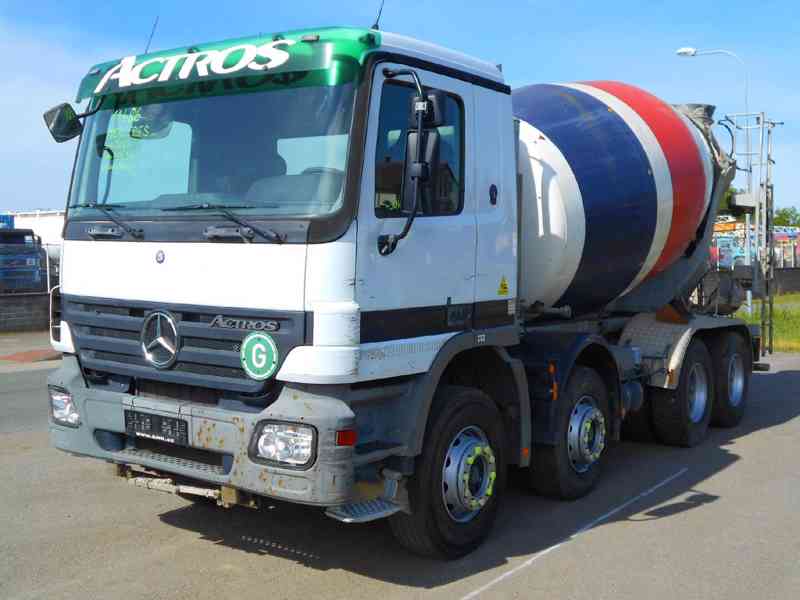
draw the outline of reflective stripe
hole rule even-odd
[[[655,135],[663,151],[669,166],[673,191],[672,225],[663,250],[650,275],[662,271],[681,255],[694,237],[704,211],[707,182],[699,151],[692,134],[684,121],[673,108],[649,93],[624,83],[607,81],[592,81],[587,84],[611,93],[634,109],[648,125]]]
[[[623,295],[640,283],[653,268],[663,250],[671,227],[673,204],[673,189],[667,160],[653,132],[641,117],[629,106],[611,94],[600,89],[584,84],[577,83],[565,85],[593,96],[614,110],[629,126],[640,142],[649,160],[657,193],[657,217],[655,233],[644,265],[634,280],[623,293]]]

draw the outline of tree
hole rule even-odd
[[[795,207],[786,207],[775,210],[773,220],[773,224],[779,226],[800,226],[800,211]]]
[[[729,186],[720,202],[718,211],[718,215],[730,215],[735,214],[731,206],[731,201],[732,197],[737,191],[733,186]]]

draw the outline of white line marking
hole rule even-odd
[[[472,600],[495,585],[532,565],[537,560],[547,555],[581,534],[589,530],[638,501],[646,497],[689,471],[687,466],[677,472],[604,514],[590,522],[562,541],[539,552],[531,557],[521,564],[500,575],[468,594],[463,596],[461,600]]]

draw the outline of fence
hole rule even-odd
[[[775,268],[775,276],[776,292],[777,294],[800,293],[800,267],[794,268]]]

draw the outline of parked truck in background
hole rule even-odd
[[[0,294],[45,292],[47,273],[46,265],[47,257],[40,238],[30,229],[19,229],[13,228],[13,215],[10,228],[0,226]]]
[[[579,498],[598,484],[609,441],[652,432],[664,443],[691,447],[703,441],[710,423],[732,427],[742,419],[751,371],[759,350],[758,332],[691,299],[706,270],[714,215],[735,169],[710,132],[710,108],[703,106],[672,107],[636,87],[614,82],[528,86],[512,91],[496,66],[422,41],[375,30],[324,28],[245,38],[125,58],[94,66],[81,83],[77,100],[89,100],[83,116],[64,103],[44,115],[56,141],[80,137],[65,226],[53,346],[65,354],[60,369],[49,376],[51,442],[56,448],[113,462],[131,483],[172,493],[255,507],[266,497],[315,506],[344,523],[387,518],[397,539],[414,553],[451,558],[469,553],[488,536],[503,496],[509,468],[519,468],[534,491],[561,498]]]

